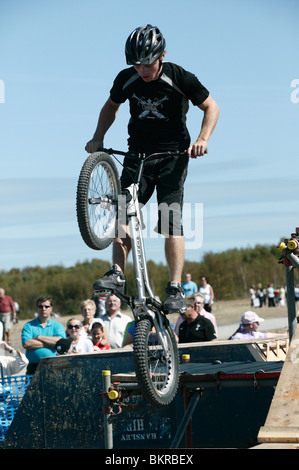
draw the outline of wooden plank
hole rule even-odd
[[[258,437],[258,443],[273,441],[271,442],[284,442],[286,441],[299,442],[299,329],[297,324],[289,348],[272,401],[266,420],[265,424],[260,430]]]
[[[288,442],[299,443],[299,428],[285,427],[275,427],[265,426],[260,429],[258,441],[263,443],[270,442],[277,442],[284,443]]]
[[[288,450],[286,449],[293,450],[298,450],[299,448],[299,444],[293,443],[262,443],[264,444],[259,444],[255,446],[250,448],[250,449],[255,450]]]
[[[136,374],[132,372],[130,373],[120,373],[112,374],[111,376],[111,380],[113,383],[117,382],[128,383],[132,383],[136,382],[137,384]]]

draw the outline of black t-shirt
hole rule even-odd
[[[179,342],[181,343],[210,341],[216,338],[215,330],[213,325],[211,321],[202,315],[198,315],[198,317],[192,322],[188,324],[186,320],[182,322],[179,328]]]
[[[111,100],[117,103],[122,103],[129,99],[131,116],[128,126],[129,137],[128,141],[130,150],[145,151],[150,148],[152,152],[180,149],[184,151],[190,144],[190,137],[186,125],[186,115],[189,108],[189,100],[196,106],[202,104],[209,95],[208,91],[199,81],[196,76],[177,65],[166,61],[158,79],[147,83],[140,76],[133,67],[121,71],[116,78],[110,93]]]

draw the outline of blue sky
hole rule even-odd
[[[176,63],[193,72],[208,89],[220,108],[219,122],[209,144],[209,154],[203,158],[191,161],[185,189],[185,203],[202,205],[202,228],[197,225],[198,217],[192,222],[202,234],[202,242],[195,248],[186,250],[186,260],[200,261],[205,252],[278,243],[281,237],[288,237],[299,224],[298,212],[299,84],[298,55],[299,32],[298,25],[299,4],[297,0],[212,0],[208,2],[199,0],[152,0],[150,4],[133,0],[108,2],[99,0],[0,0],[0,145],[1,159],[0,182],[0,270],[40,265],[45,266],[59,264],[66,266],[94,258],[110,260],[112,250],[94,251],[84,245],[77,226],[75,208],[76,185],[82,164],[87,156],[84,147],[93,134],[101,107],[108,97],[112,82],[119,70],[125,68],[124,45],[126,38],[135,27],[148,23],[158,25],[166,38],[167,48],[166,60]],[[127,135],[128,103],[122,105],[116,121],[108,133],[105,142],[106,146],[126,150]],[[164,263],[164,239],[146,238],[147,258]],[[193,140],[198,137],[203,113],[191,105],[188,117],[188,127]]]

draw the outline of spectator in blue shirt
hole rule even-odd
[[[198,291],[198,289],[196,283],[191,280],[191,275],[190,273],[186,273],[185,276],[185,281],[181,286],[183,289],[185,293],[185,296],[189,296],[193,294]]]
[[[38,298],[36,304],[38,311],[37,318],[25,324],[22,331],[22,344],[26,351],[26,356],[29,362],[27,369],[27,374],[34,374],[35,371],[41,359],[41,358],[55,356],[56,352],[55,346],[58,340],[66,337],[65,331],[63,325],[51,318],[52,310],[52,299],[46,296]]]

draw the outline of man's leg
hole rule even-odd
[[[95,281],[93,285],[94,290],[99,292],[107,290],[116,290],[123,294],[127,293],[126,292],[126,279],[124,274],[127,258],[131,248],[131,240],[129,234],[129,226],[121,226],[119,229],[122,237],[117,237],[113,243],[113,264],[109,270],[105,273],[103,277]]]
[[[175,281],[173,282],[181,283],[181,279],[184,263],[185,247],[184,236],[177,236],[175,237],[170,235],[165,238],[165,254],[169,269],[170,281]]]
[[[183,314],[186,310],[185,294],[181,286],[181,279],[184,262],[184,255],[185,247],[182,224],[182,217],[184,190],[184,185],[187,174],[189,160],[189,156],[183,157],[181,155],[162,160],[159,169],[157,187],[157,195],[159,216],[157,232],[165,235],[165,254],[169,269],[170,281],[167,286],[166,291],[166,298],[163,304],[164,311],[168,313],[179,312]]]
[[[125,271],[126,263],[129,253],[131,249],[131,239],[128,233],[129,233],[129,227],[127,226],[122,226],[121,229],[124,235],[126,235],[125,237],[121,238],[116,238],[113,243],[113,262],[118,268],[124,272]]]
[[[165,239],[165,253],[169,269],[170,281],[167,286],[166,291],[167,296],[163,304],[165,313],[172,313],[177,312],[184,313],[186,310],[185,294],[181,286],[181,279],[184,262],[184,255],[185,249],[184,236],[170,236]]]
[[[12,314],[10,311],[9,313],[5,313],[3,316],[4,320],[3,325],[3,338],[10,346],[10,336],[11,322],[11,318]]]

